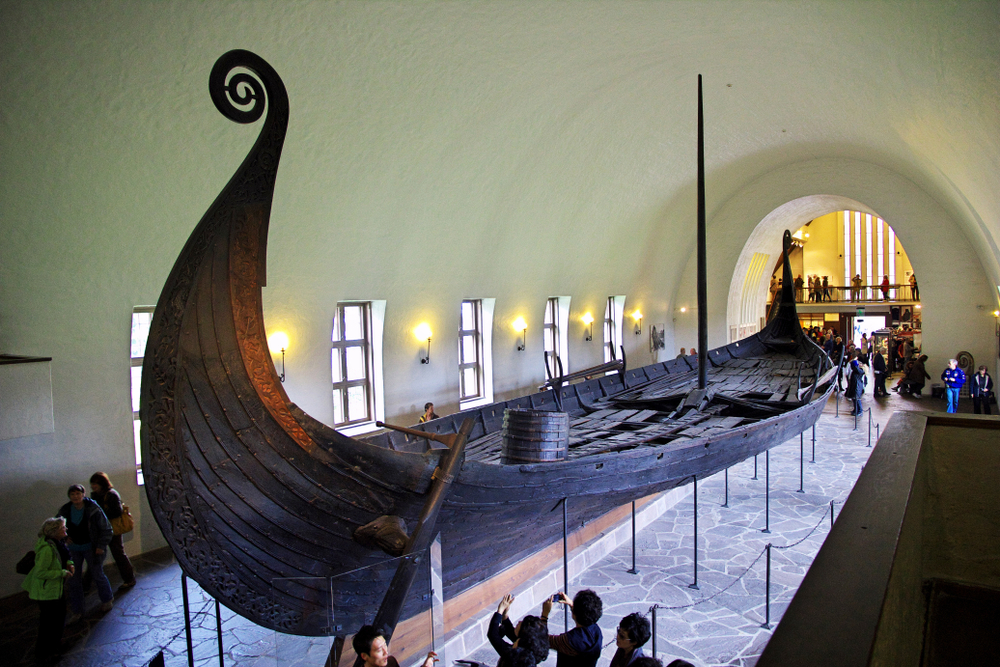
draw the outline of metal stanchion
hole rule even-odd
[[[796,491],[799,493],[804,493],[804,433],[800,432],[800,488]]]
[[[838,386],[834,393],[835,397],[836,417],[839,417],[839,400],[841,391]]]
[[[830,500],[830,504],[831,530],[833,529],[835,519],[834,512],[834,500]]]
[[[563,554],[564,576],[564,593],[569,596],[568,577],[568,527],[567,504],[567,498],[562,499],[563,509]],[[568,623],[569,621],[569,605],[564,605],[564,633],[569,631]]]
[[[694,511],[693,516],[694,538],[694,580],[692,584],[689,584],[689,588],[699,590],[697,575],[698,577],[698,515],[697,492],[697,477],[693,475],[693,507]]]
[[[185,625],[188,663],[189,667],[194,667],[193,649],[189,601],[186,574],[182,574],[181,580],[182,590],[182,595]]]
[[[725,496],[724,503],[720,506],[727,509],[728,505],[728,468],[726,468],[724,472],[724,480]]]
[[[651,629],[652,641],[652,656],[655,660],[657,652],[657,607],[654,605],[652,609]]]
[[[761,531],[764,533],[770,533],[769,526],[769,450],[765,450],[766,479],[765,486],[765,528]]]
[[[812,427],[812,455],[811,462],[814,463],[815,461],[815,456],[816,434],[816,429],[815,424]]]
[[[217,625],[217,637],[219,656],[219,663],[220,667],[224,667],[223,645],[221,621],[220,602],[215,598],[215,609]]]
[[[875,424],[876,434],[876,443],[879,441],[880,437],[880,425],[877,421]]]
[[[872,410],[870,407],[868,410],[868,439],[867,448],[872,446],[871,442],[872,424],[873,421],[872,416]]]
[[[636,568],[636,532],[635,509],[635,501],[631,501],[631,510],[632,554],[632,568],[626,571],[631,574],[637,574],[638,572]]]
[[[771,549],[772,545],[769,542],[766,547],[767,554],[766,559],[766,593],[765,616],[765,622],[760,626],[765,629],[770,629],[770,592],[771,570]]]
[[[750,479],[754,480],[758,480],[758,459],[756,454],[754,457],[754,476]]]

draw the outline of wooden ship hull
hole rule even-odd
[[[210,94],[220,112],[238,123],[259,120],[266,99],[267,115],[255,146],[191,235],[162,290],[149,335],[141,387],[141,437],[147,495],[155,518],[184,571],[223,604],[260,625],[300,635],[350,634],[372,618],[396,570],[397,560],[357,538],[356,531],[382,516],[398,517],[411,529],[418,520],[445,450],[409,433],[385,432],[364,439],[350,438],[308,416],[288,400],[267,349],[261,300],[270,205],[288,117],[288,97],[274,69],[253,53],[237,50],[221,56],[210,75]],[[708,389],[692,391],[693,358],[679,359],[573,383],[422,424],[419,428],[432,433],[455,433],[468,417],[472,427],[461,465],[441,506],[434,529],[441,534],[445,598],[454,596],[561,538],[564,499],[570,531],[627,502],[704,478],[788,440],[816,422],[832,388],[833,367],[827,355],[801,335],[795,312],[789,273],[779,314],[762,333],[709,352]],[[559,407],[571,416],[567,459],[543,463],[502,463],[501,432],[506,407],[553,411]],[[427,606],[418,581],[401,612],[405,618]]]

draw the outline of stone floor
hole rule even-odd
[[[684,501],[637,534],[636,574],[627,573],[633,563],[630,545],[623,546],[571,582],[571,593],[588,586],[604,599],[605,659],[611,659],[616,622],[629,612],[656,609],[656,652],[665,664],[679,656],[699,665],[753,665],[771,633],[761,626],[765,619],[765,546],[772,542],[770,616],[772,628],[779,620],[830,528],[830,500],[840,507],[869,456],[867,415],[855,429],[842,398],[839,418],[832,400],[816,428],[816,461],[811,463],[811,433],[805,433],[804,493],[799,493],[799,438],[770,451],[770,513],[765,513],[766,456],[759,456],[756,481],[752,459],[729,470],[729,505],[723,508],[724,476],[720,474],[698,483],[698,591],[688,587],[694,580],[693,502]],[[139,585],[117,597],[113,611],[98,613],[96,594],[92,591],[85,620],[65,629],[62,666],[144,665],[163,646],[168,667],[179,667],[188,664],[179,567],[163,551],[136,560]],[[329,641],[279,637],[221,607],[224,664],[229,666],[322,665]],[[195,664],[204,667],[219,664],[214,601],[189,580]],[[31,665],[36,618],[34,606],[0,615],[4,630],[0,639],[0,664]],[[893,395],[876,403],[867,400],[874,422],[884,427],[893,410],[944,410],[944,400],[927,397],[917,400]],[[497,658],[488,645],[465,657],[492,665]],[[553,628],[562,625],[556,613]],[[554,666],[554,655],[544,664]],[[768,524],[771,534],[760,532]]]

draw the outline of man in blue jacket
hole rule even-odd
[[[947,408],[947,413],[956,413],[959,399],[959,394],[961,387],[965,384],[966,378],[964,371],[958,367],[958,361],[955,359],[950,359],[948,368],[943,371],[941,378],[944,382],[946,386]]]
[[[578,592],[572,601],[562,592],[558,594],[558,602],[569,606],[576,626],[567,633],[556,635],[549,634],[549,647],[557,651],[557,667],[595,667],[601,654],[602,644],[602,632],[597,624],[603,612],[603,605],[599,596],[591,590],[583,590]],[[547,622],[554,601],[550,598],[543,603],[541,619]]]

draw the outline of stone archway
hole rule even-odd
[[[781,238],[785,229],[794,231],[811,220],[836,211],[853,210],[878,215],[875,211],[862,203],[844,196],[828,195],[811,195],[798,198],[781,205],[769,212],[753,229],[737,260],[732,274],[727,303],[727,317],[728,343],[758,331],[759,319],[765,311],[771,269],[780,254]]]

